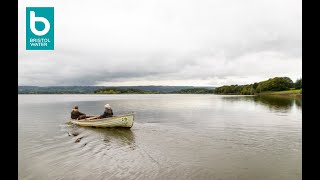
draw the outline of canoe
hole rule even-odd
[[[92,119],[90,118],[78,120],[72,119],[70,119],[70,123],[75,124],[81,126],[101,127],[105,128],[106,127],[125,127],[130,128],[133,126],[134,120],[134,113],[130,113],[132,114],[119,115],[106,118],[102,119]]]

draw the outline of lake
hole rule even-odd
[[[126,179],[163,179],[168,180],[173,179],[260,180],[293,180],[302,178],[302,98],[267,96],[191,95],[165,94],[150,94],[148,95],[18,95],[18,171],[19,179],[28,180],[75,179],[79,180]],[[80,111],[90,115],[102,115],[106,103],[110,104],[115,115],[135,112],[135,121],[132,129],[79,127],[66,124],[73,106],[78,105]],[[75,142],[79,137],[81,142]]]

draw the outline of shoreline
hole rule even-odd
[[[298,98],[302,98],[302,94],[296,94],[290,93],[292,94],[257,94],[257,96],[266,96],[281,97],[289,97]]]
[[[239,94],[233,93],[235,94],[224,94],[206,93],[18,93],[18,95],[141,95],[146,94],[144,95],[151,94],[161,94],[174,95],[172,94],[178,95],[176,94],[185,95],[228,95],[233,95],[238,96],[236,95],[251,96],[285,96],[298,97],[302,97],[302,92],[301,94],[299,89],[299,91],[292,91],[288,90],[290,91],[273,91],[260,93],[256,93],[252,95],[247,95]]]
[[[254,96],[285,96],[289,97],[287,96],[294,97],[302,97],[301,89],[297,89],[295,90],[278,91],[269,91],[260,93],[256,93],[252,95]],[[233,93],[231,94],[215,94],[218,95],[243,95],[241,94]]]
[[[295,90],[279,91],[274,91],[259,93],[257,93],[257,95],[266,96],[264,95],[277,96],[287,96],[302,97],[301,89],[297,89]]]

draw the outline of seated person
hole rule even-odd
[[[85,119],[86,118],[86,114],[79,111],[78,106],[75,106],[73,110],[72,108],[71,117],[73,119],[79,119],[77,120],[81,119]]]
[[[113,116],[113,112],[110,105],[108,104],[105,105],[105,110],[103,114],[98,117],[99,119],[103,118],[112,117]]]

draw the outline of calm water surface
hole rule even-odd
[[[290,180],[301,179],[302,113],[302,98],[276,97],[235,96],[201,95],[19,95],[18,141],[19,179],[42,180],[61,179],[65,180],[140,179],[183,179],[260,180]],[[107,102],[113,107],[114,114],[121,114],[134,111],[136,113],[134,126],[130,129],[107,129],[73,126],[66,124],[73,106],[78,105],[80,110],[89,115],[101,115]],[[80,142],[76,142],[77,138],[81,138]]]

